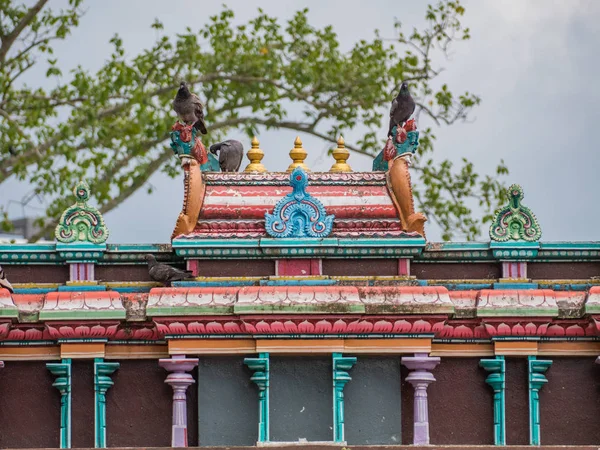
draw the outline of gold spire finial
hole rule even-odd
[[[244,170],[244,172],[257,172],[261,173],[263,172],[267,172],[267,170],[261,162],[264,157],[264,153],[262,149],[259,148],[259,142],[256,136],[254,136],[251,142],[251,148],[246,155],[250,162]]]
[[[336,162],[332,166],[330,169],[330,172],[340,173],[341,172],[352,172],[351,167],[347,163],[347,161],[350,156],[349,150],[345,148],[345,142],[341,134],[337,141],[337,147],[332,151],[332,155]]]
[[[311,172],[304,162],[307,156],[307,151],[303,147],[302,141],[298,135],[294,142],[294,148],[290,151],[289,155],[293,161],[288,168],[286,172],[292,172],[296,167],[300,167],[306,171]]]

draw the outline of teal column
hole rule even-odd
[[[530,434],[530,445],[541,445],[540,432],[540,409],[539,392],[543,386],[548,382],[544,374],[552,364],[552,360],[537,360],[535,356],[529,356],[528,361],[529,402]]]
[[[343,391],[346,383],[352,379],[347,372],[357,363],[357,357],[343,357],[341,353],[333,353],[333,424],[334,442],[339,443],[343,443],[345,439],[344,428],[344,396]]]
[[[71,359],[63,359],[61,363],[47,363],[46,365],[48,369],[53,375],[57,377],[53,384],[59,391],[61,395],[60,435],[60,448],[71,448]]]
[[[106,392],[114,383],[110,377],[115,371],[119,368],[120,364],[116,362],[106,362],[101,358],[94,359],[94,380],[95,402],[95,448],[104,448],[107,446],[106,441]]]
[[[269,368],[269,353],[260,353],[258,358],[244,358],[244,363],[254,372],[251,379],[259,388],[259,413],[258,436],[258,442],[269,442],[269,379],[270,375]]]
[[[490,373],[486,379],[486,383],[490,385],[494,392],[494,441],[495,445],[506,445],[505,396],[505,361],[503,356],[496,356],[496,359],[484,359],[479,362],[480,366]]]

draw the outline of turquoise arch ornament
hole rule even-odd
[[[272,213],[265,213],[265,227],[268,234],[275,238],[287,238],[291,237],[306,238],[320,238],[328,236],[332,231],[334,215],[327,215],[325,208],[319,200],[305,191],[308,184],[308,176],[302,168],[298,167],[291,172],[290,181],[293,191],[281,199],[276,205]]]

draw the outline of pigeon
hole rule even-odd
[[[210,152],[216,155],[219,151],[219,165],[222,172],[236,172],[239,170],[243,157],[243,147],[242,143],[236,140],[228,140],[215,144],[210,147]]]
[[[169,285],[173,281],[178,281],[194,277],[193,273],[190,271],[178,269],[165,264],[158,263],[153,255],[149,254],[144,256],[148,262],[148,266],[150,278],[154,281],[160,282]]]
[[[407,84],[403,82],[400,90],[396,98],[393,100],[390,112],[390,122],[388,134],[389,138],[392,134],[392,130],[394,126],[398,125],[400,126],[410,118],[415,109],[415,102],[409,93]]]
[[[11,293],[15,292],[11,284],[7,279],[5,274],[1,266],[0,267],[0,288],[8,289],[7,290]]]
[[[203,134],[207,134],[207,130],[204,121],[204,117],[203,106],[198,96],[190,92],[185,82],[181,82],[180,87],[172,104],[174,110],[180,119],[187,124],[194,124],[194,128],[198,129]]]

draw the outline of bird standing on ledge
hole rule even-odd
[[[222,172],[237,172],[242,162],[243,156],[243,147],[242,143],[236,140],[228,140],[215,144],[210,147],[210,152],[216,155],[219,151],[219,165]]]
[[[8,289],[7,290],[11,293],[15,292],[11,284],[7,279],[5,274],[1,266],[0,267],[0,288]]]
[[[204,121],[203,104],[197,95],[190,92],[185,82],[181,82],[180,87],[172,104],[173,108],[180,120],[188,124],[194,124],[194,128],[199,130],[203,134],[207,134],[207,130]]]
[[[392,129],[396,126],[401,126],[408,120],[415,110],[415,102],[411,96],[406,83],[404,81],[396,98],[393,100],[390,112],[390,122],[388,134],[388,137],[392,136]]]
[[[169,286],[172,281],[179,281],[195,277],[191,271],[178,269],[169,265],[158,263],[153,254],[148,254],[144,257],[148,262],[148,267],[150,278],[154,281],[163,283]]]

